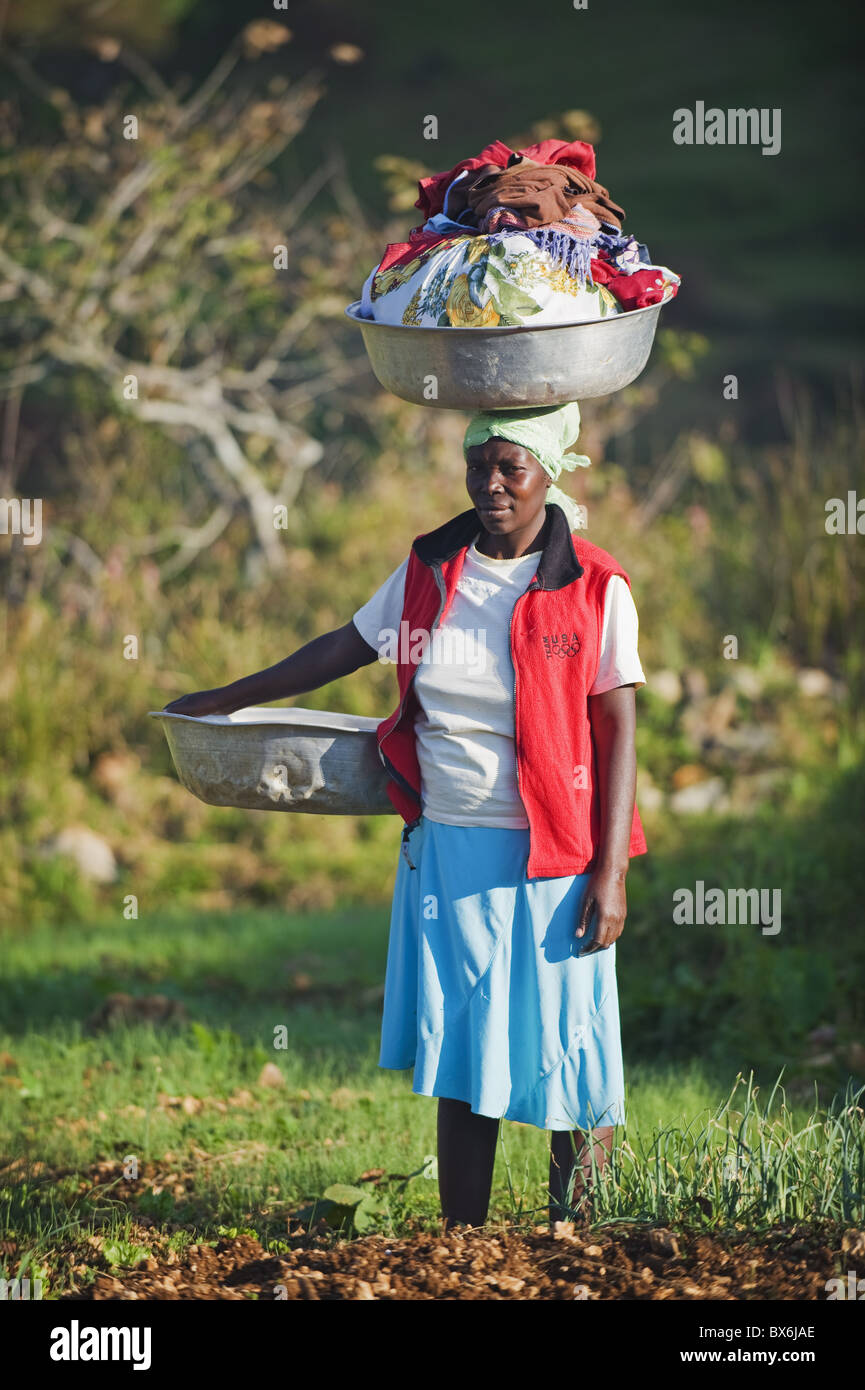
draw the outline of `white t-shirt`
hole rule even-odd
[[[469,548],[447,617],[434,631],[418,666],[413,685],[421,709],[415,724],[423,813],[428,819],[451,824],[525,829],[529,826],[518,790],[514,737],[514,673],[508,631],[514,605],[536,574],[540,551],[511,559],[494,559],[479,553],[474,543]],[[626,684],[645,685],[645,678],[637,652],[638,616],[627,582],[616,575],[610,577],[605,594],[600,664],[591,696]],[[408,557],[353,617],[354,626],[383,661],[396,660],[399,641],[410,641],[410,633],[400,631]]]

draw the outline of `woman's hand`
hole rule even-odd
[[[596,922],[593,940],[578,953],[587,955],[607,947],[615,942],[622,933],[627,912],[625,884],[626,871],[601,867],[594,872],[587,886],[576,932],[577,939],[582,941],[586,937],[593,910],[596,911]]]
[[[196,717],[214,714],[225,714],[233,712],[239,707],[223,687],[189,694],[180,697],[164,707],[164,712]]]

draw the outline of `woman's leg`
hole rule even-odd
[[[566,1207],[569,1185],[573,1175],[574,1185],[570,1206],[574,1206],[585,1190],[586,1184],[592,1179],[592,1163],[591,1150],[584,1131],[552,1131],[551,1136],[550,1169],[550,1195],[549,1216],[551,1227],[555,1221],[569,1219]],[[602,1171],[612,1150],[614,1127],[606,1126],[593,1129],[595,1162],[598,1172]]]
[[[487,1218],[500,1119],[473,1113],[468,1102],[439,1097],[437,1118],[438,1178],[444,1232],[457,1221],[476,1226],[483,1225]]]

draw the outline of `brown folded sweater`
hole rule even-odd
[[[517,212],[527,229],[563,220],[577,204],[588,209],[601,221],[620,229],[625,216],[624,210],[613,202],[606,188],[577,170],[563,165],[543,165],[522,157],[506,168],[493,165],[482,166],[450,190],[448,198],[448,215],[456,219],[467,207],[474,213],[478,223],[495,207],[507,207]]]

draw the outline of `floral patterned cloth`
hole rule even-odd
[[[423,327],[440,326],[471,327],[522,326],[527,323],[559,323],[598,319],[621,311],[617,301],[606,285],[581,283],[548,252],[540,249],[523,233],[498,233],[490,235],[453,236],[382,272],[374,270],[363,287],[361,314],[381,322]]]

